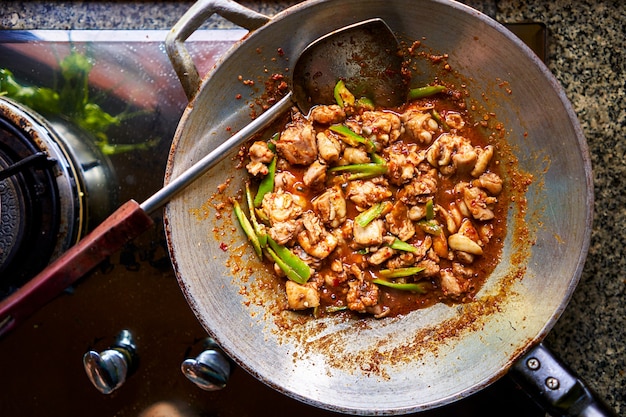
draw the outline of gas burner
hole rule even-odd
[[[61,120],[48,121],[20,104],[0,97],[0,299],[5,297],[26,282],[53,260],[80,239],[86,231],[103,219],[114,208],[117,186],[111,166],[108,160],[90,140],[85,140],[86,135]]]

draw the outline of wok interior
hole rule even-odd
[[[325,409],[358,414],[400,414],[432,408],[466,396],[499,378],[528,345],[545,335],[566,305],[580,275],[589,240],[592,197],[590,166],[585,142],[575,116],[557,83],[524,45],[496,23],[463,5],[442,1],[378,1],[346,0],[302,3],[282,13],[230,51],[208,77],[181,119],[170,155],[166,181],[186,169],[250,119],[249,100],[236,100],[237,93],[252,100],[264,92],[245,85],[237,78],[259,80],[294,64],[298,54],[308,43],[336,28],[374,17],[381,17],[395,32],[420,41],[433,50],[448,54],[451,67],[466,77],[472,97],[494,113],[507,130],[507,137],[522,170],[535,176],[525,196],[528,202],[524,219],[529,229],[528,246],[515,243],[521,236],[512,229],[518,206],[512,204],[503,258],[473,303],[451,306],[441,304],[397,318],[353,320],[339,318],[307,319],[297,313],[277,311],[283,296],[271,289],[279,282],[269,276],[246,243],[229,209],[218,211],[215,206],[240,192],[245,172],[229,157],[170,203],[166,210],[166,230],[173,263],[182,289],[199,320],[233,359],[263,382],[293,397]],[[415,85],[431,82],[433,74],[415,74]],[[273,59],[279,47],[287,54],[281,59]],[[220,196],[217,190],[228,179],[232,180]],[[504,290],[509,294],[503,298],[497,295]],[[483,91],[489,99],[482,102]]]

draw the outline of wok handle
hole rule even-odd
[[[200,87],[201,79],[191,56],[184,44],[188,37],[192,35],[206,20],[214,14],[218,14],[233,23],[250,31],[257,29],[268,22],[270,18],[245,7],[231,0],[199,0],[188,10],[169,32],[165,41],[166,51],[181,83],[188,100],[191,101]]]
[[[542,407],[553,417],[561,416],[594,417],[617,417],[616,413],[612,410],[581,380],[565,365],[543,344],[539,344],[532,349],[516,362],[508,374]]]
[[[148,229],[152,226],[154,220],[132,199],[123,205],[85,237],[23,286],[0,303],[0,337],[7,333],[96,266],[108,256],[119,250],[122,246]]]

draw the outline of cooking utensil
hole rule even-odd
[[[398,43],[393,34],[381,19],[371,19],[338,29],[313,42],[301,51],[295,62],[294,77],[289,84],[294,88],[268,110],[240,129],[238,133],[219,144],[196,163],[140,205],[133,201],[127,202],[77,244],[27,283],[0,303],[0,335],[4,334],[110,255],[118,250],[125,244],[153,225],[149,214],[160,208],[179,192],[219,162],[238,146],[262,130],[296,103],[302,111],[308,112],[312,103],[325,103],[332,99],[332,90],[338,78],[345,79],[348,85],[357,88],[361,82],[377,86],[370,97],[378,104],[399,104],[406,98],[407,86],[401,75],[402,59],[397,55]],[[311,74],[322,75],[323,82],[301,86]],[[183,19],[171,32],[177,34],[186,31],[187,20]],[[176,47],[178,41],[169,42],[171,56],[184,57]],[[194,95],[195,87],[185,83],[185,91],[189,98]],[[253,13],[246,13],[254,23],[260,19]],[[192,60],[182,65],[193,65]],[[186,78],[190,71],[181,76]]]
[[[458,85],[466,85],[471,94],[469,106],[478,120],[497,118],[504,128],[502,132],[521,170],[533,175],[533,181],[524,196],[527,205],[512,202],[502,260],[473,302],[458,306],[439,305],[401,317],[378,320],[352,320],[338,316],[312,320],[293,312],[280,312],[281,297],[275,280],[259,262],[232,218],[219,209],[227,198],[236,197],[247,174],[236,166],[239,160],[224,159],[211,173],[200,178],[167,205],[165,223],[170,253],[181,288],[199,320],[229,356],[258,379],[284,394],[319,407],[346,413],[385,415],[415,412],[437,407],[472,394],[504,375],[514,364],[524,371],[527,363],[546,365],[543,349],[535,348],[564,310],[581,274],[590,238],[593,197],[590,162],[586,142],[574,113],[559,84],[537,57],[518,39],[493,20],[457,2],[441,0],[332,0],[303,2],[279,14],[225,56],[213,73],[191,91],[196,92],[180,123],[170,153],[166,181],[174,180],[211,147],[225,127],[237,129],[249,122],[249,104],[261,96],[236,79],[258,80],[283,71],[285,63],[296,58],[302,45],[323,35],[323,31],[378,16],[404,38],[423,42],[424,63],[414,62],[415,83],[420,86],[437,76]],[[539,385],[540,391],[549,392],[555,405],[573,393],[552,385]],[[445,60],[449,67],[440,73],[432,61]],[[577,404],[594,404],[593,399],[580,396]],[[205,2],[219,8],[231,2]],[[232,99],[240,94],[250,99],[245,102]],[[200,136],[210,140],[198,142]]]

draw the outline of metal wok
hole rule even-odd
[[[266,91],[262,83],[272,74],[284,72],[308,43],[330,31],[372,17],[381,17],[397,34],[449,55],[450,77],[462,75],[479,114],[493,113],[505,128],[505,139],[520,170],[534,176],[530,187],[510,205],[507,236],[501,262],[472,303],[450,306],[442,304],[398,318],[356,320],[339,316],[315,320],[280,309],[284,302],[276,289],[280,284],[263,268],[225,205],[228,197],[240,195],[244,173],[235,152],[167,205],[165,219],[170,254],[181,288],[198,319],[229,356],[258,379],[285,394],[318,407],[346,413],[381,415],[401,414],[434,408],[470,395],[498,379],[547,334],[564,309],[580,277],[590,238],[593,194],[590,161],[586,143],[574,113],[557,81],[533,53],[517,38],[491,19],[459,3],[441,0],[315,0],[295,6],[270,19],[227,1],[199,2],[173,30],[175,41],[169,40],[170,54],[190,101],[178,127],[170,154],[165,182],[170,181],[261,112]],[[184,40],[214,11],[250,31],[249,35],[230,50],[203,80],[185,58]],[[432,81],[429,65],[414,72],[415,85]]]

